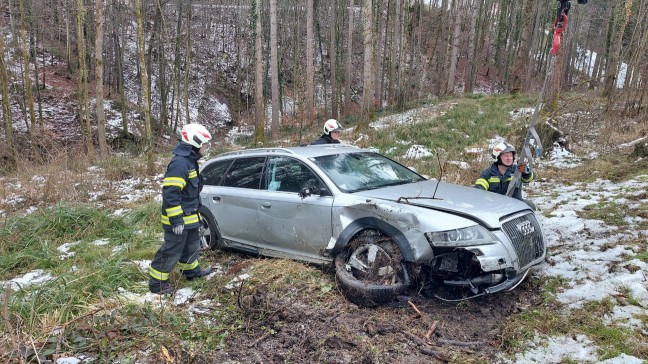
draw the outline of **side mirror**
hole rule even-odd
[[[299,191],[298,195],[303,199],[309,196],[314,195],[324,196],[325,195],[329,195],[329,193],[327,189],[323,187],[312,186],[308,186]]]
[[[303,199],[316,193],[317,191],[317,189],[311,185],[300,190],[298,194],[301,199]]]

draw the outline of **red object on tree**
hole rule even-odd
[[[552,47],[550,54],[554,57],[558,52],[560,48],[561,42],[561,33],[565,30],[568,20],[567,15],[562,14],[562,20],[557,17],[554,23],[554,35]]]

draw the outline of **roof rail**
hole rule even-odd
[[[235,151],[228,152],[217,155],[220,157],[224,156],[241,155],[250,154],[260,152],[274,153],[278,153],[297,154],[293,151],[285,148],[279,148],[270,147],[266,148],[260,148],[246,149]]]

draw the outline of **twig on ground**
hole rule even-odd
[[[249,346],[247,347],[255,347],[261,342],[271,335],[272,331],[268,331],[252,343],[247,345]]]
[[[453,340],[440,339],[436,341],[439,343],[458,346],[476,346],[488,344],[486,342],[482,341],[465,342],[461,341]]]
[[[408,304],[412,307],[417,314],[422,317],[423,316],[424,316],[421,312],[412,301],[408,300]]]
[[[407,332],[403,330],[402,333],[413,342],[417,345],[420,352],[426,355],[432,356],[439,360],[444,361],[442,362],[447,362],[447,360],[442,353],[432,350],[425,341],[421,340],[418,336]]]
[[[431,336],[434,332],[436,329],[436,325],[437,327],[438,322],[436,319],[432,324],[429,329],[425,335],[426,340],[430,341]]]

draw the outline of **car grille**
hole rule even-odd
[[[524,270],[533,261],[542,256],[545,249],[541,228],[534,214],[530,213],[525,215],[517,217],[503,223],[503,227],[504,231],[511,241],[519,259],[520,270]]]

